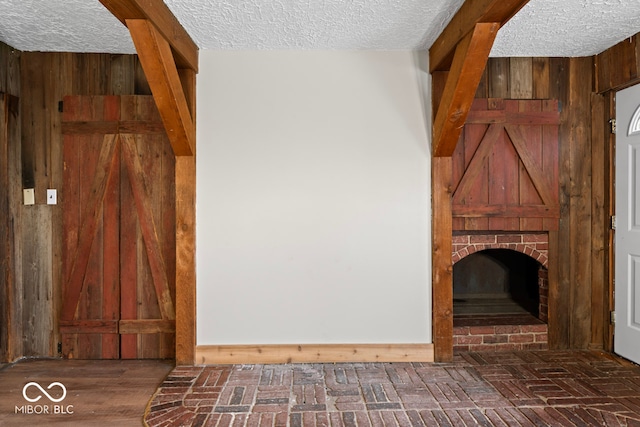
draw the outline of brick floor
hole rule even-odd
[[[451,364],[432,363],[300,364],[276,365],[224,365],[175,368],[161,386],[148,408],[144,421],[150,426],[285,426],[297,427],[318,426],[401,426],[640,426],[640,367],[598,352],[525,351],[527,352],[459,353]]]

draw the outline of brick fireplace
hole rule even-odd
[[[549,245],[548,232],[506,232],[490,231],[486,232],[454,231],[453,239],[452,260],[454,264],[468,256],[481,251],[492,249],[505,249],[519,252],[532,258],[539,263],[537,282],[539,295],[538,321],[521,323],[518,319],[509,319],[508,316],[498,317],[493,316],[483,324],[481,319],[475,319],[475,323],[470,323],[468,319],[456,322],[454,315],[454,349],[458,351],[487,351],[547,349],[548,291],[548,249]]]

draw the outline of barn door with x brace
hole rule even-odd
[[[63,355],[68,358],[96,359],[135,358],[174,358],[175,349],[175,238],[174,157],[152,98],[147,96],[72,96],[63,100],[64,167],[63,188],[60,195],[64,218],[63,257],[63,303],[59,322]]]
[[[452,198],[453,230],[545,231],[558,229],[560,213],[559,198],[559,142],[558,133],[560,120],[558,100],[530,100],[476,99],[470,111],[460,139],[452,156],[454,192]]]

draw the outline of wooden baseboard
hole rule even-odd
[[[287,344],[285,345],[204,345],[196,347],[196,364],[221,364],[314,363],[361,362],[434,362],[434,351],[433,344],[305,344],[301,345]]]

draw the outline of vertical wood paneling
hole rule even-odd
[[[489,98],[509,98],[509,78],[510,74],[509,69],[509,58],[492,58],[488,61],[486,69],[488,73]]]
[[[21,227],[21,201],[20,138],[20,108],[19,99],[20,53],[0,41],[0,363],[12,361],[22,355],[22,294],[21,251],[22,245],[20,233]]]
[[[591,255],[592,233],[591,191],[591,111],[590,107],[591,93],[592,58],[571,58],[570,63],[570,78],[569,100],[570,110],[568,122],[570,141],[570,185],[569,189],[570,199],[570,246],[572,255],[570,264],[571,296],[571,348],[587,348],[591,342],[591,270],[592,262]]]
[[[13,263],[12,251],[10,241],[10,200],[9,165],[8,161],[9,157],[9,135],[8,114],[9,104],[8,106],[9,95],[0,92],[0,363],[8,361],[8,341],[9,333],[8,329],[9,315],[8,308],[8,300],[9,288],[13,286]]]
[[[21,114],[22,126],[22,151],[21,155],[22,163],[22,184],[23,188],[34,188],[36,183],[35,175],[36,173],[35,155],[38,143],[42,146],[44,138],[38,133],[43,129],[42,122],[46,115],[43,110],[46,108],[43,98],[44,84],[42,73],[44,65],[44,56],[28,52],[22,54],[21,81],[30,83],[28,84],[23,84],[21,90],[22,110]],[[39,191],[36,191],[36,201],[42,201],[38,197]]]
[[[21,52],[17,51],[4,43],[0,42],[0,92],[19,97],[20,93],[20,60]]]
[[[46,54],[47,70],[55,70],[55,73],[47,73],[44,83],[46,89],[46,105],[55,107],[66,93],[71,92],[72,62],[73,54],[66,53],[62,54]],[[61,131],[61,114],[56,110],[52,110],[46,119],[49,160],[47,188],[57,189],[59,194],[63,188],[63,174],[59,172],[63,170],[63,141]],[[51,221],[52,233],[52,277],[53,299],[52,303],[54,314],[58,308],[62,306],[62,287],[54,285],[63,282],[62,269],[62,218],[64,213],[59,205],[49,207],[52,213]],[[52,341],[52,354],[57,355],[57,344],[60,340],[58,324],[58,316],[54,315],[54,333]],[[46,191],[42,197],[46,198]]]
[[[22,346],[22,340],[25,330],[22,322],[23,298],[22,232],[23,228],[22,213],[22,195],[20,158],[21,154],[20,125],[20,102],[18,98],[10,98],[9,111],[8,148],[7,155],[9,187],[8,186],[9,196],[9,242],[11,246],[11,261],[12,271],[10,275],[12,284],[7,290],[8,320],[7,328],[9,333],[7,344],[7,357],[9,361],[15,360],[23,355]]]
[[[604,96],[592,93],[591,104],[592,127],[591,132],[591,156],[592,160],[591,181],[591,209],[592,213],[591,230],[591,256],[592,260],[591,281],[591,309],[592,313],[591,324],[591,336],[590,347],[595,348],[602,348],[604,341],[604,335],[607,328],[606,315],[608,309],[607,286],[607,278],[605,269],[607,240],[608,236],[605,203],[605,187],[608,158],[605,141],[606,136],[605,129],[606,118]]]
[[[23,339],[23,356],[29,357],[52,354],[51,341],[53,330],[52,290],[51,237],[51,211],[47,205],[25,206],[22,215],[24,224],[28,226],[22,236],[23,251],[22,255],[23,271],[23,296],[22,327],[24,332]]]
[[[561,107],[561,124],[558,136],[560,142],[558,154],[545,151],[544,141],[557,136],[543,133],[542,152],[534,154],[541,156],[542,166],[558,155],[560,192],[559,196],[560,212],[559,230],[550,232],[550,257],[549,278],[550,282],[549,341],[552,348],[607,348],[611,341],[610,330],[606,317],[610,308],[609,263],[611,237],[606,228],[608,217],[606,213],[611,206],[611,172],[607,170],[610,146],[606,144],[606,106],[600,98],[592,96],[593,58],[491,58],[484,76],[489,84],[488,97],[502,96],[523,99],[557,99]],[[597,79],[600,89],[616,84],[624,86],[637,79],[637,49],[636,37],[600,55],[596,60]],[[548,108],[549,104],[542,103],[542,109]]]
[[[489,88],[488,73],[485,71],[482,76],[479,82],[475,97],[477,98],[484,99],[489,97]],[[487,60],[491,62],[491,59]]]
[[[73,65],[74,77],[72,81],[73,85],[72,89],[73,94],[92,95],[102,95],[109,94],[110,90],[110,76],[111,66],[110,62],[111,55],[107,54],[81,54],[73,55]]]
[[[510,89],[509,87],[510,98],[515,99],[531,99],[533,96],[533,73],[532,58],[521,58],[511,58],[509,65],[509,75]]]
[[[637,83],[640,79],[640,35],[636,35],[626,39],[606,50],[595,57],[596,75],[596,91],[602,93],[609,90],[622,88]]]
[[[569,70],[569,60],[562,58],[551,58],[550,63],[550,96],[558,100],[562,106],[561,115],[561,124],[559,132],[560,141],[559,150],[559,179],[560,189],[559,198],[560,210],[559,229],[557,235],[550,233],[550,242],[552,237],[556,239],[554,244],[555,252],[552,252],[550,243],[550,259],[549,284],[550,288],[549,307],[549,344],[550,348],[558,349],[569,348],[571,331],[570,324],[571,301],[570,299],[572,283],[570,267],[572,255],[570,244],[569,192],[570,180],[570,161],[571,153],[570,146],[571,136],[567,124],[567,119],[570,108],[568,104]],[[557,270],[552,275],[551,266],[551,260],[556,261]]]
[[[111,55],[110,60],[110,82],[108,94],[111,95],[126,95],[135,93],[135,79],[132,72],[136,67],[137,58],[132,55]]]
[[[17,147],[20,151],[15,157],[14,171],[21,175],[15,189],[21,203],[23,186],[36,187],[36,207],[15,206],[18,212],[32,209],[39,214],[24,215],[24,226],[18,222],[13,225],[18,241],[11,249],[20,258],[16,263],[16,281],[26,280],[30,272],[22,268],[23,263],[36,259],[46,269],[38,277],[50,297],[33,305],[30,300],[36,298],[35,289],[25,290],[25,313],[20,312],[18,317],[28,319],[34,318],[39,309],[44,318],[54,318],[53,324],[37,329],[25,329],[25,340],[23,344],[21,329],[11,333],[20,341],[13,352],[14,358],[23,355],[25,346],[28,340],[30,354],[41,356],[57,356],[57,313],[61,306],[62,290],[62,211],[60,206],[44,206],[47,188],[57,188],[59,201],[65,196],[62,184],[62,155],[61,118],[57,107],[63,96],[72,94],[93,95],[148,93],[144,76],[140,73],[137,58],[132,55],[86,54],[26,52],[20,53],[0,43],[0,87],[6,87],[11,93],[21,96],[20,105],[21,113],[18,137],[22,141]],[[49,231],[45,239],[35,239],[21,235],[20,226],[25,230],[39,230],[43,221]],[[17,282],[13,290],[23,294]]]
[[[569,340],[569,318],[570,314],[568,308],[559,309],[560,301],[567,301],[566,294],[569,290],[561,288],[560,273],[559,268],[561,260],[559,255],[559,248],[560,244],[559,235],[559,231],[549,231],[549,249],[548,272],[549,283],[548,298],[549,303],[548,322],[548,341],[550,349],[554,349],[567,348]]]
[[[532,91],[532,95],[534,99],[549,99],[549,86],[550,82],[549,75],[549,58],[541,58],[537,57],[532,59],[532,82],[533,86]]]

